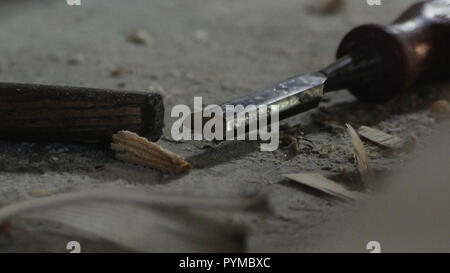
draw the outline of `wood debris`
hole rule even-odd
[[[290,152],[294,154],[298,154],[300,151],[298,143],[297,137],[287,134],[280,132],[280,138],[279,136],[280,143],[282,146],[288,148]]]
[[[319,153],[319,157],[324,158],[328,158],[330,153],[334,150],[334,146],[330,143],[322,144],[318,151]]]
[[[78,65],[82,63],[85,59],[85,56],[84,55],[79,53],[80,54],[77,54],[72,57],[68,60],[68,64],[71,65]]]
[[[161,85],[157,83],[156,83],[149,85],[148,90],[154,92],[160,93],[164,93],[165,91],[164,87]]]
[[[379,146],[393,150],[397,150],[402,148],[405,144],[404,140],[396,136],[388,134],[382,131],[366,126],[362,126],[358,129],[358,133],[362,138],[367,140]]]
[[[197,29],[194,33],[194,36],[196,40],[200,42],[204,42],[208,41],[208,34],[205,30],[201,29]]]
[[[312,5],[308,8],[313,12],[319,13],[322,14],[333,14],[339,12],[345,5],[345,0],[321,0],[313,2],[316,3]]]
[[[33,190],[30,194],[30,196],[37,198],[52,196],[52,195],[56,194],[55,190],[49,189],[35,189],[37,190]]]
[[[216,213],[249,213],[262,214],[269,213],[268,201],[262,197],[204,196],[196,194],[159,192],[147,192],[143,190],[128,190],[108,187],[99,190],[62,194],[44,198],[38,198],[24,201],[0,208],[0,223],[6,223],[18,215],[30,218],[48,220],[62,224],[137,252],[240,252],[245,251],[246,229],[244,225],[216,220]]]
[[[126,73],[125,72],[123,69],[117,68],[118,69],[113,69],[109,71],[109,75],[112,77],[115,77],[116,78],[121,76]]]
[[[144,30],[141,29],[134,32],[129,36],[129,40],[137,44],[143,45],[147,45],[151,43],[152,39],[150,35]]]
[[[443,99],[444,100],[439,100],[433,103],[430,109],[429,115],[432,117],[437,118],[442,118],[450,116],[450,104],[447,100]]]
[[[10,231],[12,226],[12,225],[11,221],[5,221],[7,222],[0,223],[0,235],[4,233],[6,233]]]
[[[0,220],[0,235],[4,233],[6,233],[10,231],[12,226],[12,224],[10,220],[8,219],[4,220]],[[2,207],[4,206],[0,205],[0,209],[4,208]]]
[[[296,155],[302,152],[308,148],[303,145],[306,142],[310,142],[304,137],[304,133],[301,129],[301,125],[297,125],[292,127],[287,126],[283,126],[279,129],[281,129],[279,136],[280,145],[284,148],[286,148],[291,154]]]
[[[116,158],[129,162],[150,167],[164,171],[178,174],[184,171],[186,171],[192,168],[191,164],[187,162],[182,158],[175,154],[150,141],[143,137],[141,137],[134,133],[129,131],[121,131],[112,136],[113,142],[111,143],[111,147],[115,152]]]
[[[366,195],[358,192],[350,191],[345,188],[341,185],[333,181],[326,178],[320,174],[314,173],[301,173],[299,174],[285,174],[281,176],[283,176],[297,182],[333,196],[343,200],[348,201],[362,200],[367,198]]]
[[[374,173],[370,165],[369,160],[368,154],[362,142],[357,133],[350,124],[346,124],[348,132],[350,135],[353,145],[354,149],[354,153],[357,161],[359,173],[360,173],[361,179],[364,184],[366,188],[370,188],[372,180]]]

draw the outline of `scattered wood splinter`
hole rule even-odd
[[[7,233],[11,231],[12,225],[11,221],[5,221],[7,222],[0,223],[0,234],[2,234]]]
[[[326,15],[327,14],[333,14],[338,12],[344,8],[345,4],[345,0],[321,0],[319,1],[315,1],[313,5],[309,6],[309,9],[314,12]]]
[[[450,104],[447,100],[443,99],[437,101],[432,104],[430,110],[429,115],[432,117],[440,119],[442,118],[449,117],[450,115]]]
[[[146,166],[168,172],[178,174],[192,168],[191,164],[187,162],[182,158],[175,154],[150,141],[143,137],[141,137],[134,133],[129,131],[121,131],[112,136],[113,142],[111,143],[111,147],[115,152],[116,158],[122,160],[133,163]]]
[[[368,154],[362,142],[357,133],[350,124],[346,124],[348,132],[351,138],[353,144],[355,156],[357,161],[359,173],[360,173],[361,179],[364,184],[366,188],[370,188],[374,175],[374,173],[370,165],[369,160]]]
[[[366,126],[361,126],[358,130],[358,134],[363,138],[379,146],[393,150],[397,150],[402,148],[406,144],[404,140],[394,135],[391,135],[379,130]]]
[[[347,201],[351,201],[362,200],[367,199],[367,195],[357,192],[348,190],[341,185],[333,181],[328,179],[320,174],[314,173],[301,173],[299,174],[287,174],[281,175],[287,178],[302,184],[320,191],[338,198]]]

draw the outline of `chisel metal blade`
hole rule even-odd
[[[277,106],[279,111],[280,119],[283,119],[302,112],[315,108],[319,103],[323,95],[324,84],[328,77],[321,73],[311,73],[293,77],[289,79],[268,88],[263,89],[238,99],[229,102],[222,105],[222,108],[226,114],[226,106],[229,105],[236,106],[241,105],[245,107],[252,105],[257,107],[266,106],[269,108],[272,106]]]
[[[245,96],[223,104],[220,107],[222,108],[224,124],[224,135],[232,135],[241,128],[244,127],[247,134],[251,122],[255,122],[254,115],[257,111],[250,112],[252,108],[248,106],[254,106],[257,110],[265,106],[268,111],[267,116],[270,120],[270,116],[273,111],[278,111],[280,121],[281,120],[297,114],[311,109],[317,107],[324,93],[324,85],[327,78],[324,74],[317,72],[296,76],[288,79],[282,82],[267,88],[255,92]],[[204,125],[211,119],[207,118],[202,118],[202,124]]]

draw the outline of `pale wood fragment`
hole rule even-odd
[[[341,185],[333,181],[328,179],[321,175],[316,173],[301,173],[297,174],[285,174],[281,176],[283,176],[297,182],[333,196],[343,200],[349,201],[362,200],[367,198],[367,195],[357,192],[348,190]]]
[[[112,137],[113,141],[111,144],[112,151],[114,149],[116,158],[122,160],[133,163],[146,166],[168,172],[177,174],[192,168],[191,164],[187,162],[181,157],[142,137],[132,132],[126,131],[120,131]]]

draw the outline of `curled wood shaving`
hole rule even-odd
[[[351,138],[353,144],[355,156],[357,160],[358,168],[362,181],[367,188],[371,186],[371,181],[374,175],[374,173],[370,165],[369,160],[368,154],[362,142],[357,133],[350,124],[346,124],[348,132]]]
[[[111,147],[115,152],[116,158],[122,160],[133,163],[150,167],[164,171],[177,174],[192,168],[191,164],[185,161],[184,159],[173,153],[164,149],[160,146],[134,133],[127,131],[121,131],[112,136],[113,142],[111,143]]]

